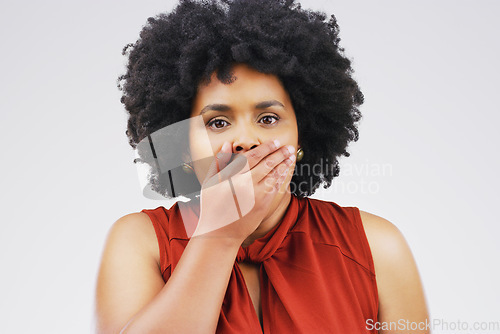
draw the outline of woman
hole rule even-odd
[[[167,197],[187,196],[189,203],[177,202],[168,210],[163,207],[130,214],[118,219],[111,229],[105,246],[97,283],[96,300],[97,329],[99,333],[399,333],[428,333],[426,326],[428,315],[417,269],[410,250],[398,229],[385,219],[351,207],[340,207],[336,203],[307,198],[324,182],[327,188],[339,172],[338,157],[347,156],[346,145],[358,138],[359,107],[364,98],[352,76],[350,63],[339,46],[338,29],[334,16],[327,22],[324,14],[304,10],[292,1],[249,0],[214,2],[182,1],[172,12],[149,19],[136,43],[125,48],[129,53],[127,73],[121,77],[122,101],[130,114],[127,133],[131,145],[138,150],[141,161],[152,167],[148,180],[155,191]],[[184,161],[182,167],[174,168],[168,161]],[[319,166],[320,173],[312,172],[310,166]]]

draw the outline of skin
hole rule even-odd
[[[199,116],[201,112],[206,128],[202,129],[195,129],[190,132],[190,158],[195,162],[194,166],[198,179],[202,183],[209,167],[207,160],[200,159],[221,150],[224,141],[230,141],[232,154],[241,154],[267,141],[277,139],[283,145],[291,145],[295,153],[298,148],[298,129],[294,110],[289,96],[276,76],[263,74],[258,72],[243,64],[238,64],[233,68],[236,79],[231,85],[225,85],[218,80],[214,73],[209,84],[200,85],[196,97],[193,102],[191,117]],[[294,162],[283,184],[271,204],[267,214],[259,226],[243,243],[244,248],[256,239],[264,235],[280,222],[285,213],[291,198],[289,186],[293,174]],[[202,141],[207,133],[210,141],[210,145]],[[273,101],[265,106],[255,107],[267,101]]]
[[[234,66],[235,81],[229,85],[221,83],[214,74],[209,84],[200,85],[192,110],[191,117],[198,116],[202,112],[211,146],[200,144],[201,132],[191,130],[190,139],[191,158],[195,161],[199,158],[219,151],[226,140],[231,143],[232,153],[241,153],[272,139],[278,139],[285,145],[292,145],[296,151],[299,142],[296,116],[289,96],[276,76],[262,74],[243,64]],[[417,269],[410,250],[400,231],[391,222],[362,210],[361,217],[373,255],[379,293],[380,322],[387,322],[405,319],[415,322],[424,322],[428,315],[422,288]],[[279,192],[274,199],[265,218],[259,226],[243,243],[244,247],[265,234],[282,220],[290,199],[290,181],[293,173],[289,173]],[[258,267],[243,263],[239,263],[247,283],[253,283],[249,290],[256,306],[259,302]],[[195,165],[195,170],[201,182],[204,178],[209,165]],[[260,109],[254,107],[262,101],[276,101],[283,105]],[[273,115],[279,116],[279,120],[271,119]],[[384,334],[392,331],[379,331]],[[260,315],[260,308],[255,309]]]
[[[213,152],[207,152],[207,145],[201,145],[199,138],[203,138],[199,132],[192,131],[190,135],[190,148],[193,161],[210,153],[219,151],[225,140],[231,141],[232,153],[244,152],[271,139],[279,139],[281,143],[298,148],[298,134],[296,116],[288,94],[277,77],[260,73],[243,64],[234,66],[235,81],[229,86],[218,81],[214,73],[209,85],[200,85],[192,110],[191,117],[198,116],[203,109],[204,123],[208,123],[207,130]],[[419,275],[409,247],[400,232],[392,223],[378,216],[362,211],[361,216],[372,252],[378,282],[380,310],[379,322],[387,322],[405,319],[415,322],[424,322],[428,315]],[[244,247],[265,234],[280,222],[285,213],[291,196],[289,189],[292,173],[290,173],[272,203],[268,214],[256,230],[243,243]],[[252,284],[249,290],[255,305],[259,304],[259,285],[257,267],[242,263],[240,265],[248,285]],[[264,109],[255,109],[259,102],[273,100],[280,102],[283,106],[274,106]],[[208,165],[196,165],[195,169],[199,179],[203,180]],[[215,110],[221,108],[209,108],[210,105],[224,105],[226,111]],[[280,116],[279,120],[269,120],[268,114]],[[274,125],[261,124],[265,121]],[[392,331],[379,331],[384,334]],[[260,308],[255,309],[260,315]]]
[[[111,228],[103,254],[97,282],[96,295],[96,327],[98,333],[118,333],[125,327],[122,333],[141,333],[168,328],[177,333],[214,332],[222,302],[238,247],[248,245],[280,223],[291,197],[289,186],[295,162],[263,218],[253,231],[236,243],[224,243],[216,239],[191,238],[176,268],[166,285],[162,277],[157,237],[153,226],[148,216],[143,212],[129,214],[119,219]],[[198,179],[202,182],[210,166],[198,162],[200,158],[219,152],[224,142],[230,141],[232,154],[246,154],[254,147],[264,148],[273,139],[278,139],[283,146],[290,145],[296,150],[299,146],[296,118],[288,94],[275,76],[260,73],[244,65],[238,65],[234,67],[235,82],[225,86],[213,76],[211,82],[200,86],[193,104],[191,116],[196,116],[210,104],[226,105],[226,112],[209,109],[203,116],[207,122],[215,118],[224,120],[201,132],[190,131],[190,153]],[[381,217],[361,211],[361,219],[371,251],[375,269],[379,299],[379,309],[378,320],[380,324],[401,321],[419,324],[429,319],[422,286],[416,264],[409,247],[402,234],[392,223]],[[238,263],[243,275],[257,315],[261,318],[258,267],[244,263]],[[379,330],[379,333],[429,333],[428,329]],[[277,101],[283,105],[256,109],[256,104],[269,100]],[[199,138],[205,138],[208,133],[209,145]],[[278,122],[268,116],[279,116]],[[185,296],[198,296],[195,301]],[[182,313],[183,309],[190,309],[189,313]],[[217,260],[218,266],[210,265]]]
[[[378,333],[385,334],[391,333],[416,334],[429,334],[431,330],[423,325],[430,320],[422,284],[416,264],[409,246],[400,230],[388,220],[373,214],[360,210],[361,217],[366,236],[369,243],[374,263],[379,300],[378,322],[382,325],[402,321],[406,324],[399,331],[395,328],[384,330],[383,326]],[[412,326],[418,326],[417,330],[412,330]]]

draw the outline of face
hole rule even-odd
[[[230,84],[222,84],[213,73],[209,84],[200,85],[192,106],[191,117],[202,115],[204,128],[190,128],[190,152],[196,174],[201,183],[204,178],[209,166],[196,160],[213,155],[220,150],[225,141],[229,141],[232,146],[232,153],[236,154],[246,152],[269,140],[278,139],[282,145],[291,145],[298,149],[298,133],[296,117],[288,94],[278,78],[274,75],[260,73],[246,65],[240,64],[234,66],[233,73],[236,79]],[[283,185],[286,190],[293,175],[293,168],[291,168],[292,173],[288,176]],[[206,143],[208,137],[210,144]]]

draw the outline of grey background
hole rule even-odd
[[[365,95],[359,141],[350,146],[351,157],[342,159],[344,169],[332,188],[320,191],[312,197],[333,201],[345,206],[355,206],[388,219],[402,231],[411,247],[422,277],[432,318],[449,322],[500,321],[499,257],[499,220],[494,211],[499,202],[498,155],[498,87],[500,50],[498,41],[500,5],[499,1],[302,1],[303,6],[336,14],[343,45],[353,62],[355,75]],[[95,281],[103,245],[110,226],[123,215],[162,205],[168,208],[174,202],[149,200],[141,196],[133,154],[125,135],[126,115],[120,101],[115,78],[124,71],[125,58],[120,54],[123,45],[135,41],[146,18],[173,7],[173,1],[50,1],[3,1],[0,5],[0,111],[2,158],[1,170],[0,281],[0,313],[2,333],[88,333],[92,330]]]

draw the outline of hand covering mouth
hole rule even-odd
[[[229,164],[236,159],[237,155],[238,154],[235,154],[231,153],[231,157],[228,162],[227,164]]]

